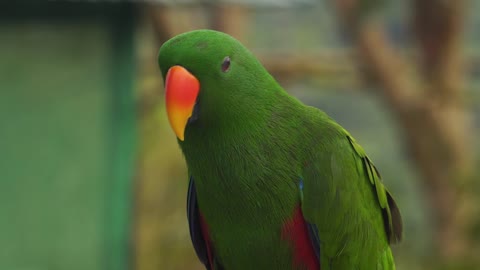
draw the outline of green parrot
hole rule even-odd
[[[385,187],[377,170],[362,148],[347,131],[319,109],[305,105],[287,93],[266,70],[251,52],[229,35],[211,30],[195,30],[174,37],[160,47],[158,62],[165,82],[166,109],[170,124],[176,135],[187,164],[190,181],[187,199],[187,213],[191,239],[198,257],[207,269],[243,270],[250,269],[303,269],[308,270],[395,269],[390,244],[400,241],[402,234],[402,223],[399,210],[391,194]]]

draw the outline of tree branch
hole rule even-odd
[[[240,41],[245,44],[246,40],[245,36],[249,27],[248,20],[250,13],[250,11],[248,7],[244,5],[224,4],[217,4],[211,7],[210,26],[213,29],[227,33]]]
[[[359,52],[358,55],[368,68],[368,72],[371,72],[380,85],[379,90],[393,110],[400,113],[403,117],[415,110],[414,106],[418,106],[415,88],[416,86],[412,83],[412,79],[408,73],[409,70],[406,63],[400,57],[400,53],[396,52],[394,48],[390,45],[381,28],[374,21],[363,26],[356,31],[357,47]]]
[[[421,52],[420,57],[420,64],[426,83],[431,86],[426,91],[437,92],[433,95],[439,98],[438,102],[443,105],[448,104],[454,104],[461,101],[459,93],[462,89],[463,78],[461,78],[463,69],[463,65],[461,57],[461,45],[463,33],[466,4],[465,0],[448,1],[442,0],[413,0],[414,9],[413,26],[419,46]]]

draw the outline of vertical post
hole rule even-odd
[[[131,242],[132,192],[132,185],[135,174],[136,125],[133,74],[134,76],[134,22],[135,12],[132,4],[119,4],[120,6],[113,15],[112,26],[112,56],[112,78],[111,107],[112,111],[111,127],[112,133],[110,142],[112,158],[112,177],[110,177],[111,196],[108,196],[107,209],[108,214],[106,230],[108,256],[106,269],[113,270],[126,270],[132,268],[131,255]]]

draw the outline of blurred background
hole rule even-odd
[[[480,269],[480,158],[480,14],[480,0],[420,0],[400,1],[360,0],[205,0],[153,1],[37,1],[27,2],[3,1],[0,5],[0,163],[0,269],[16,270],[99,269],[125,270],[202,269],[191,246],[186,217],[187,177],[185,163],[165,115],[162,79],[157,66],[157,52],[162,43],[177,34],[199,28],[217,29],[231,34],[251,49],[286,90],[306,103],[324,110],[348,130],[365,149],[380,171],[386,184],[395,196],[404,217],[405,240],[393,248],[398,269]]]

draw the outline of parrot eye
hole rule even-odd
[[[230,62],[231,62],[229,57],[227,57],[229,56],[225,57],[221,66],[221,68],[222,72],[226,72],[229,71],[230,66]]]

